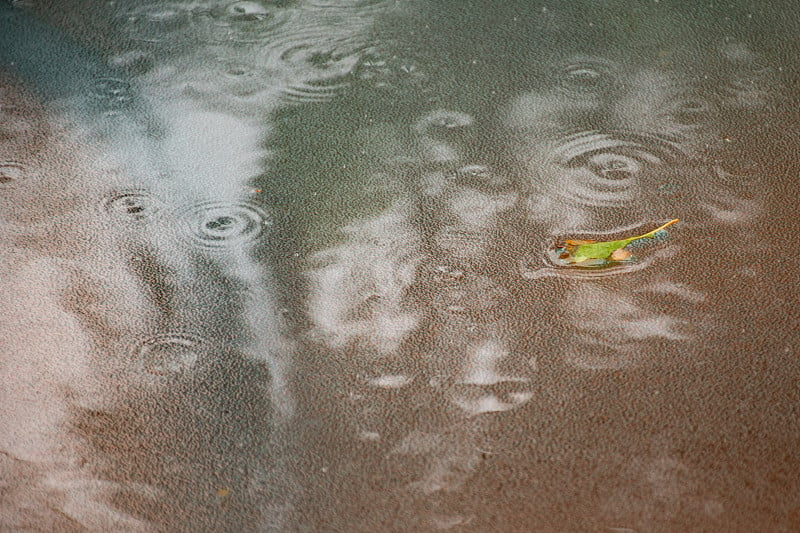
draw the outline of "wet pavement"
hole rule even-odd
[[[798,230],[800,18],[791,2],[678,5],[667,2],[593,2],[337,0],[118,2],[0,1],[0,508],[0,531],[529,531],[554,532],[795,531],[800,529],[800,319],[794,245]],[[677,217],[678,224],[629,246],[631,258],[572,264],[563,240],[611,241],[645,233]]]

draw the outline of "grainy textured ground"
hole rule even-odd
[[[793,246],[797,233],[797,17],[787,4],[674,7],[657,3],[566,4],[360,1],[103,2],[0,3],[0,477],[0,529],[12,531],[794,531],[799,529],[800,330]],[[560,238],[614,239],[647,231],[675,217],[681,220],[659,239],[631,249],[633,260],[594,267],[564,267],[551,246]]]

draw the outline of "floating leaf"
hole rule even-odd
[[[629,259],[632,255],[624,248],[629,244],[640,239],[653,238],[657,233],[680,220],[674,219],[645,234],[619,240],[598,242],[591,240],[565,240],[556,244],[556,249],[561,260],[573,264],[587,264],[609,261],[621,261]]]

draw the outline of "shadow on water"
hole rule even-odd
[[[87,0],[60,9],[46,3],[0,3],[0,222],[2,289],[0,416],[0,516],[11,530],[523,531],[789,531],[800,527],[798,464],[798,326],[791,244],[798,231],[794,185],[798,170],[797,19],[787,3],[717,7],[618,2],[597,5],[517,2],[397,2],[392,0],[94,3]],[[629,246],[632,258],[596,266],[566,265],[552,247],[561,239],[613,240],[648,231],[675,217],[681,220],[659,238]]]

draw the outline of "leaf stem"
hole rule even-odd
[[[658,232],[680,221],[678,219],[673,219],[659,227],[649,232],[639,236],[633,237],[628,242],[634,242],[632,241],[647,238],[651,238]]]

